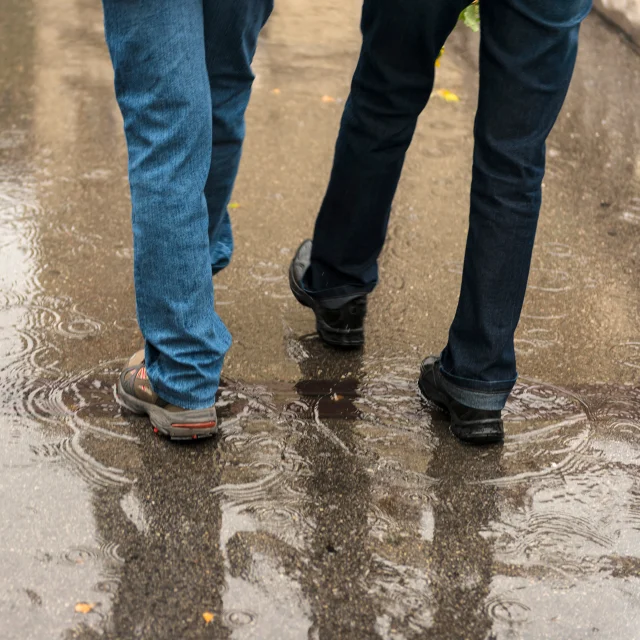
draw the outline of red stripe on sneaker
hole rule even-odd
[[[213,421],[214,422],[200,423],[184,423],[186,424],[178,423],[174,423],[170,426],[173,428],[189,428],[198,429],[211,428],[216,427],[217,422]]]

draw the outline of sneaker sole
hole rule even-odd
[[[449,428],[452,435],[464,442],[475,445],[485,445],[502,443],[504,439],[504,430],[503,421],[488,420],[466,427],[460,424],[456,424],[451,420]],[[429,396],[423,388],[421,379],[419,379],[418,384],[419,393],[423,401],[429,402],[435,404],[440,408],[446,411],[451,418],[451,412],[449,408],[446,395],[438,390],[430,390]]]
[[[298,302],[303,306],[312,310],[316,317],[316,330],[323,342],[330,346],[345,349],[354,349],[361,348],[364,344],[364,329],[351,330],[349,329],[344,330],[336,329],[331,327],[318,317],[316,304],[312,297],[301,288],[297,283],[293,274],[293,267],[289,268],[289,282],[291,291]]]
[[[186,412],[180,412],[176,413],[167,411],[150,403],[145,402],[127,393],[122,387],[120,380],[117,382],[117,397],[121,404],[128,410],[137,415],[147,415],[155,432],[163,435],[173,440],[191,440],[212,437],[217,431],[217,419],[214,411],[214,418],[211,417],[211,409],[188,411],[189,415],[188,421],[182,417]]]

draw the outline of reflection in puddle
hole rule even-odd
[[[0,614],[3,639],[55,636],[78,622],[74,609],[75,601],[88,601],[96,605],[84,621],[87,627],[101,627],[109,613],[111,596],[105,586],[118,572],[123,560],[118,554],[116,542],[100,540],[95,534],[96,526],[92,506],[92,489],[112,483],[127,482],[120,469],[110,469],[96,462],[82,447],[79,425],[73,421],[74,411],[63,402],[65,393],[74,392],[89,374],[62,381],[54,363],[48,368],[43,363],[54,351],[44,341],[45,331],[66,335],[87,335],[88,321],[74,319],[67,325],[61,300],[59,310],[50,307],[38,283],[36,260],[36,222],[42,211],[34,202],[36,197],[32,189],[21,184],[28,173],[25,167],[13,167],[22,171],[18,182],[14,176],[0,174],[0,232],[5,242],[0,253],[0,324],[3,328],[0,343],[0,420],[5,438],[11,433],[10,446],[0,447],[0,501],[3,506],[0,558],[4,567],[0,581]],[[86,483],[79,483],[71,470],[76,470]],[[24,138],[20,137],[15,149],[21,152]],[[70,464],[56,464],[61,458]]]
[[[640,565],[634,554],[640,543],[637,466],[640,462],[640,449],[629,449],[639,428],[640,400],[632,389],[597,387],[572,390],[536,383],[520,383],[508,407],[506,445],[483,452],[461,446],[448,436],[442,415],[423,408],[414,391],[415,379],[397,373],[414,371],[411,364],[354,358],[328,364],[319,343],[307,340],[303,373],[331,367],[334,379],[306,377],[294,389],[274,388],[262,408],[245,415],[242,433],[221,440],[227,463],[214,494],[221,497],[222,516],[221,543],[229,577],[223,599],[224,611],[237,611],[233,603],[246,602],[252,621],[241,634],[234,626],[233,637],[258,637],[256,630],[287,624],[288,637],[373,637],[393,638],[434,637],[482,637],[509,628],[526,635],[537,626],[535,592],[523,597],[518,576],[539,583],[543,594],[555,580],[564,589],[587,587],[605,573],[612,579],[628,561]],[[342,616],[343,597],[365,617]],[[553,637],[562,637],[552,615],[544,615]],[[271,602],[286,593],[287,606]],[[395,422],[384,410],[395,406]],[[331,435],[317,428],[319,418]],[[327,607],[335,609],[336,616],[324,615]],[[335,403],[342,410],[321,409]],[[625,638],[633,636],[617,623]],[[549,609],[561,613],[560,605]]]

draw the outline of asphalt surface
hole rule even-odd
[[[153,435],[147,423],[120,410],[114,399],[114,380],[125,359],[141,345],[135,318],[126,159],[121,120],[114,98],[99,3],[83,0],[3,0],[0,23],[0,637],[5,640],[62,638],[457,639],[637,639],[640,626],[640,166],[640,56],[596,16],[586,21],[574,84],[549,144],[544,206],[524,315],[517,335],[520,381],[506,410],[506,444],[482,450],[465,447],[450,437],[444,416],[419,401],[415,388],[420,360],[443,346],[457,300],[466,229],[477,59],[477,36],[460,29],[450,40],[435,86],[460,96],[452,103],[435,94],[418,127],[396,200],[378,289],[371,298],[367,345],[362,353],[336,354],[317,342],[312,314],[297,305],[288,291],[286,268],[299,241],[309,236],[328,176],[335,136],[359,46],[359,0],[280,0],[255,60],[256,86],[247,118],[248,138],[232,211],[238,248],[231,267],[215,279],[216,304],[234,337],[218,405],[223,418],[220,439],[178,446]]]

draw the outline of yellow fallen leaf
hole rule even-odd
[[[274,88],[272,91],[272,93],[276,95],[280,95],[281,94],[281,90],[278,88]]]
[[[237,202],[233,202],[229,204],[228,208],[231,209],[238,209],[240,206],[241,205]]]
[[[203,612],[202,616],[204,620],[207,625],[213,621],[215,617],[215,615],[209,612]]]
[[[444,53],[445,48],[443,47],[442,47],[439,53],[435,62],[435,67],[439,68],[441,64],[441,59]]]
[[[448,90],[444,89],[439,89],[436,93],[446,101],[449,102],[459,102],[460,98],[454,93]]]
[[[335,392],[332,396],[332,400],[337,402],[343,399],[343,396],[340,395],[336,393]]]
[[[333,103],[336,101],[334,97],[326,95],[325,94],[322,98],[322,102],[327,103]]]
[[[79,613],[86,614],[90,613],[95,607],[95,604],[91,603],[82,602],[75,604],[75,612]]]

